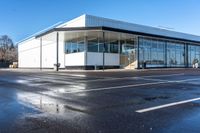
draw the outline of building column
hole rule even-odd
[[[105,32],[103,30],[103,72],[105,68]]]
[[[165,41],[164,49],[164,53],[165,63],[165,67],[169,67],[167,65],[168,59],[167,58],[168,54],[167,47],[167,41]]]
[[[42,36],[40,39],[40,70],[42,70]]]
[[[121,69],[121,48],[120,37],[119,35],[118,44],[118,48],[119,60],[119,66]]]
[[[87,59],[88,45],[88,37],[86,35],[84,38],[84,45],[85,43],[84,48],[84,64],[86,66],[84,66],[86,70],[87,68],[86,69],[87,65]]]
[[[59,71],[59,32],[57,32],[56,35],[56,71]]]
[[[137,58],[136,56],[137,64],[137,69],[141,68],[140,67],[139,58],[139,51],[140,53],[139,48],[139,36],[136,37],[137,49]]]
[[[184,56],[185,54],[184,58],[185,62],[185,67],[189,67],[189,55],[188,44],[186,42],[184,49]]]

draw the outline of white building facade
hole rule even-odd
[[[19,63],[19,68],[38,68],[42,69],[51,68],[59,64],[61,69],[95,69],[118,68],[130,69],[149,68],[184,67],[190,67],[195,63],[199,63],[200,59],[200,37],[198,36],[182,33],[162,29],[140,25],[109,19],[88,15],[83,15],[68,22],[61,24],[34,36],[18,43]]]

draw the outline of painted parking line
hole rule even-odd
[[[86,75],[76,74],[62,73],[47,73],[47,75],[56,75],[67,76],[80,77],[86,77]]]
[[[179,74],[174,74],[160,75],[145,76],[143,76],[137,77],[139,76],[133,77],[134,76],[128,77],[116,77],[118,78],[112,77],[101,79],[97,79],[85,81],[80,81],[81,83],[90,82],[106,81],[110,81],[124,79],[143,79],[148,78],[148,79],[145,80],[150,80],[154,81],[154,79],[149,79],[149,78],[158,77],[164,77],[177,76],[181,76],[185,74],[183,73],[177,73]],[[156,80],[159,81],[167,81],[165,80],[155,79],[156,82]]]
[[[78,81],[76,82],[81,83],[96,82],[107,81],[111,81],[118,80],[123,79],[121,80],[130,79],[141,79],[154,81],[158,80],[156,81],[165,81],[167,80],[151,79],[148,78],[159,77],[163,77],[178,76],[184,75],[184,73],[173,74],[161,75],[144,76],[137,77],[139,76],[133,77],[135,76],[127,77],[105,77],[103,78],[95,77],[93,78],[98,78],[100,79],[95,79],[87,80],[89,79],[84,79],[80,80],[76,78],[78,77],[83,78],[83,77],[79,75],[76,77],[72,77],[75,75],[71,74],[64,74],[58,73],[60,74],[56,76],[62,75],[63,76],[65,76],[63,75],[68,76],[67,75],[71,77],[66,77],[68,79],[72,80],[77,79]],[[51,77],[55,74],[51,73],[53,74],[50,73],[49,75],[53,75],[52,76],[36,75],[32,75],[32,77],[35,77],[43,79],[47,79],[60,80],[58,79],[63,80],[63,77],[62,78],[60,77]],[[64,81],[62,82],[60,82],[60,83],[64,83],[73,84],[73,82],[69,82],[69,83],[66,81],[66,82]],[[147,78],[149,79],[144,79]],[[58,84],[59,82],[58,80]]]
[[[165,82],[170,82],[170,80],[166,80],[158,79],[154,79],[148,78],[140,77],[137,79],[140,79],[150,81],[154,81],[158,82],[156,81]]]
[[[37,81],[41,82],[45,82],[46,81],[50,83],[54,83],[67,84],[74,84],[74,82],[61,79],[62,78],[57,79],[59,78],[50,77],[38,76],[34,75],[35,76],[31,76],[36,78],[25,77],[22,77],[22,78],[33,82],[37,82]]]
[[[193,79],[181,80],[173,81],[169,81],[165,80],[167,81],[153,82],[147,83],[137,84],[133,84],[120,86],[108,87],[103,88],[89,89],[81,90],[77,90],[70,92],[65,92],[70,94],[77,93],[91,92],[100,91],[111,90],[124,88],[135,87],[145,86],[152,85],[156,85],[170,83],[180,83],[189,81],[193,81],[200,80],[200,78],[195,78]]]
[[[70,76],[64,75],[66,76],[62,75],[56,75],[50,74],[44,75],[40,74],[42,75],[38,74],[36,75],[31,75],[32,77],[36,77],[49,78],[59,79],[63,79],[67,78],[68,79],[72,79],[72,80],[80,78],[80,79],[84,79],[84,77],[80,77]]]
[[[200,100],[200,97],[192,99],[176,102],[175,102],[167,104],[157,106],[144,109],[136,110],[135,112],[139,113],[143,113],[152,111],[165,108],[179,105],[188,103]]]
[[[181,76],[185,74],[183,73],[177,73],[173,74],[169,74],[163,75],[158,75],[144,76],[140,76],[144,78],[146,77],[150,78],[148,77],[164,77],[177,76]]]
[[[154,83],[150,82],[151,83],[137,84],[126,85],[120,86],[108,87],[102,88],[90,89],[84,90],[80,90],[69,92],[65,92],[70,94],[75,93],[90,92],[100,91],[109,90],[119,89],[121,88],[136,87],[141,86],[154,85],[166,83],[169,83],[165,81],[166,82],[152,82]],[[170,80],[169,82],[171,82]]]

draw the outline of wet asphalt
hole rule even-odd
[[[0,70],[0,133],[49,133],[200,133],[200,100],[196,100],[167,107],[160,108],[141,113],[136,111],[150,108],[197,98],[200,98],[200,69],[179,69],[147,70],[103,71],[62,71],[58,72],[50,71],[23,70]]]

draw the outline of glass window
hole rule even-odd
[[[77,51],[77,43],[74,39],[71,43],[71,51],[72,53],[76,53]]]
[[[98,38],[88,38],[88,52],[98,52]]]
[[[104,43],[99,43],[99,52],[103,52],[104,50]]]
[[[153,48],[157,49],[157,41],[152,40],[151,42],[150,40],[151,44],[151,48]]]
[[[77,51],[80,52],[84,52],[85,49],[84,40],[80,41],[78,41],[78,47]]]
[[[110,53],[118,53],[118,40],[110,42]]]
[[[110,53],[110,44],[109,43],[105,43],[105,51],[106,53]]]
[[[147,63],[147,67],[163,67],[167,64],[168,67],[181,67],[185,65],[185,45],[184,43],[174,42],[170,42],[157,39],[153,39],[145,38],[141,39],[140,37],[139,42],[139,46],[141,51],[140,54],[140,58],[139,63],[141,63],[145,61]],[[167,57],[166,59],[164,58]],[[166,50],[165,48],[166,46]],[[196,57],[196,54],[195,55]]]
[[[84,37],[80,37],[82,38],[76,38],[72,40],[69,40],[65,42],[65,53],[67,54],[79,52],[83,52],[84,50],[84,45],[85,45],[84,41]]]
[[[71,53],[71,43],[70,42],[66,42],[65,45],[65,53],[67,54]]]
[[[147,67],[164,67],[165,65],[165,42],[161,40],[152,39],[142,38],[144,39],[139,39],[139,46],[141,51],[139,57],[140,55],[140,59],[139,63],[141,64],[146,61]],[[141,57],[142,55],[142,59]]]
[[[194,65],[194,64],[197,60],[199,64],[200,62],[200,50],[199,52],[200,46],[190,44],[188,47],[188,59],[189,57],[188,61],[189,59],[189,64],[190,66]]]
[[[183,67],[185,64],[184,59],[185,61],[185,54],[184,43],[177,43],[171,42],[167,42],[167,66],[179,67]]]

